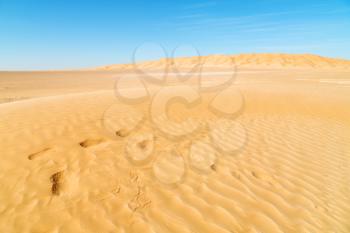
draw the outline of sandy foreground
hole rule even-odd
[[[214,68],[201,72],[201,81],[189,78],[184,82],[177,79],[178,73],[169,73],[167,83],[156,82],[140,84],[139,76],[162,77],[162,72],[156,69],[145,74],[107,70],[52,72],[0,72],[0,79],[0,203],[0,232],[239,232],[350,232],[350,69],[333,68],[322,69],[306,67],[243,67],[233,74],[226,68]],[[186,79],[186,69],[181,75]],[[187,107],[185,100],[191,102]],[[233,82],[221,82],[227,79]]]

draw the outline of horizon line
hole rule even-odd
[[[242,55],[289,55],[300,56],[307,55],[316,56],[324,58],[339,60],[350,62],[350,58],[327,56],[326,56],[314,53],[294,53],[272,52],[255,52],[257,53],[251,52],[253,53],[240,53],[226,54],[222,53],[214,54],[216,53],[206,55],[192,56],[185,56],[167,57],[163,57],[156,59],[149,59],[136,62],[136,64],[148,62],[153,62],[162,60],[167,59],[174,59],[189,58],[199,57],[222,56],[226,56],[230,57]],[[0,72],[78,72],[87,71],[85,72],[92,71],[102,71],[96,69],[111,66],[124,65],[128,65],[135,64],[131,61],[130,63],[113,63],[104,65],[100,65],[85,67],[70,68],[64,69],[66,68],[58,69],[36,69],[30,70],[32,69],[22,70],[21,69],[15,70],[0,70]]]

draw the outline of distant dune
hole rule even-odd
[[[239,55],[215,55],[196,57],[189,57],[170,59],[165,58],[160,60],[137,63],[137,67],[144,69],[157,69],[166,65],[173,66],[180,68],[192,67],[196,65],[202,65],[205,67],[228,67],[234,65],[241,67],[255,67],[288,68],[313,68],[318,69],[329,68],[350,69],[350,61],[348,60],[331,58],[308,54],[241,54]],[[94,68],[98,70],[118,70],[133,69],[135,65],[131,64],[117,64]]]

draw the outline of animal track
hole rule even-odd
[[[33,160],[36,159],[36,158],[41,156],[45,154],[44,153],[52,149],[50,148],[46,148],[40,151],[29,155],[28,158],[29,160]]]
[[[137,188],[137,192],[134,196],[128,203],[128,207],[134,212],[140,209],[146,208],[146,207],[150,205],[152,201],[148,198],[145,192],[140,189],[142,188],[138,186]]]

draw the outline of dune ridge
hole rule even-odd
[[[197,65],[201,65],[205,67],[229,67],[233,65],[241,67],[261,67],[284,68],[302,68],[325,69],[329,68],[350,69],[350,60],[323,57],[318,55],[308,54],[265,54],[250,54],[228,55],[214,55],[204,56],[186,57],[170,59],[171,58],[164,58],[159,60],[136,63],[136,67],[143,69],[157,69],[166,66],[181,68],[192,67]],[[97,70],[130,70],[135,68],[135,65],[131,64],[116,64],[93,68]]]

